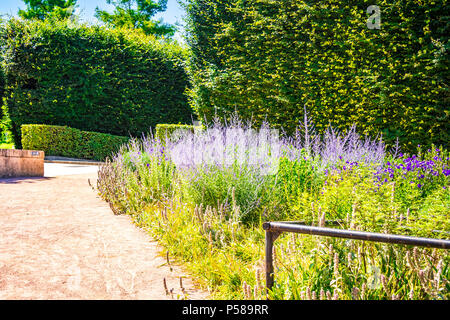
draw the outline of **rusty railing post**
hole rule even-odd
[[[279,237],[280,232],[270,230],[270,222],[266,222],[268,223],[263,223],[263,228],[265,231],[265,263],[266,285],[266,295],[268,296],[269,291],[272,289],[274,282],[273,258],[273,245],[274,241]]]
[[[266,229],[265,234],[265,262],[266,284],[266,296],[270,292],[268,291],[272,289],[274,280],[273,267],[273,245],[272,232]]]

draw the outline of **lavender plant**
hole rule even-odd
[[[346,133],[342,133],[329,126],[322,137],[316,132],[313,121],[308,117],[308,113],[305,107],[303,123],[299,123],[294,137],[285,137],[284,141],[287,146],[287,152],[288,158],[292,160],[307,159],[313,159],[319,169],[323,170],[330,168],[335,169],[349,164],[382,165],[386,156],[386,147],[382,139],[378,137],[374,139],[367,136],[363,138],[358,134],[355,125],[348,129]]]

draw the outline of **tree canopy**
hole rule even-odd
[[[43,20],[49,17],[54,17],[60,19],[69,18],[73,15],[77,0],[23,0],[27,6],[26,10],[19,10],[18,15],[25,19],[36,19]]]
[[[116,27],[122,27],[143,30],[145,34],[152,34],[158,36],[172,37],[177,29],[172,25],[165,23],[161,20],[153,20],[154,15],[167,9],[167,0],[161,0],[157,1],[149,0],[107,0],[107,3],[115,6],[114,12],[112,13],[96,8],[96,17],[106,24]]]

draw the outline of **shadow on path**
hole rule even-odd
[[[54,179],[54,177],[15,177],[11,178],[0,178],[0,184],[11,184],[30,183],[34,183],[38,182],[43,181]]]

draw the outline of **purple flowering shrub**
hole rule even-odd
[[[238,118],[233,118],[230,123],[224,125],[219,122],[214,122],[210,126],[198,131],[180,130],[167,140],[167,154],[177,167],[181,183],[180,189],[183,198],[191,203],[200,204],[218,209],[220,206],[238,216],[240,221],[244,223],[253,223],[259,220],[259,214],[263,210],[268,184],[273,178],[279,159],[275,154],[281,147],[282,142],[274,137],[264,124],[260,130],[253,130],[250,125],[242,123]],[[268,135],[263,135],[264,131]]]
[[[356,130],[356,125],[354,125],[345,132],[341,132],[329,126],[326,130],[322,137],[317,134],[312,120],[308,118],[307,110],[305,108],[305,116],[303,122],[299,124],[294,137],[285,137],[284,142],[287,147],[287,155],[291,160],[298,159],[307,158],[313,159],[317,168],[321,170],[328,168],[340,168],[358,165],[358,163],[371,164],[382,164],[387,154],[385,144],[382,139],[377,137],[373,138],[366,136],[362,137]]]
[[[418,155],[409,156],[401,154],[397,158],[393,158],[383,164],[374,174],[376,181],[375,185],[379,186],[386,183],[396,182],[398,186],[410,186],[421,190],[424,195],[437,188],[447,189],[449,185],[450,164],[448,151],[433,147],[424,153],[419,149]]]
[[[244,124],[237,118],[233,118],[226,125],[216,122],[199,132],[186,131],[177,133],[167,143],[167,152],[176,163],[183,178],[183,189],[187,198],[194,203],[201,203],[217,207],[217,203],[230,204],[231,189],[235,191],[237,202],[242,211],[243,220],[257,222],[260,216],[266,220],[294,219],[302,216],[305,205],[298,202],[310,202],[316,199],[329,172],[336,171],[350,171],[361,164],[365,166],[381,165],[385,156],[385,146],[383,141],[360,136],[354,127],[344,134],[329,128],[323,137],[318,136],[311,121],[306,116],[304,122],[300,125],[294,138],[283,136],[270,142],[271,152],[267,153],[257,152],[261,141],[252,129],[251,124]],[[268,130],[267,124],[263,124],[259,131]],[[230,129],[232,134],[230,139]]]

